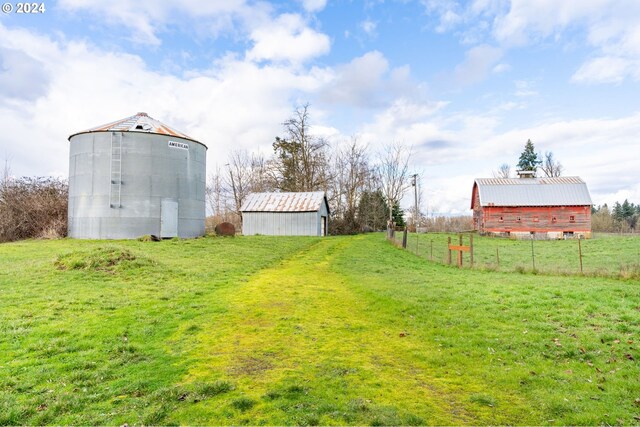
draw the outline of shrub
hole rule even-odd
[[[59,238],[67,235],[68,183],[62,179],[39,177],[24,177],[17,179],[10,179],[6,178],[0,181],[0,242],[20,240],[30,238]]]

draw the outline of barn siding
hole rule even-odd
[[[589,237],[591,232],[591,211],[590,206],[565,206],[531,207],[488,207],[480,207],[481,224],[479,230],[485,233],[548,233],[554,236],[570,232],[578,234],[583,234]]]

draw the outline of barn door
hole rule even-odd
[[[161,203],[161,220],[160,237],[165,238],[170,238],[178,236],[178,202],[174,200],[170,199],[163,199]]]
[[[321,216],[321,236],[326,236],[327,234],[327,217],[325,216]]]

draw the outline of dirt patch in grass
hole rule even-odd
[[[271,360],[273,357],[269,355],[265,355],[263,356],[245,356],[239,357],[237,363],[229,368],[229,373],[237,375],[250,375],[248,376],[258,375],[273,368],[273,364]]]
[[[119,270],[136,268],[156,265],[156,262],[144,256],[137,255],[125,248],[113,247],[100,247],[86,251],[75,251],[57,256],[54,265],[60,270],[90,270],[95,271],[114,272]]]

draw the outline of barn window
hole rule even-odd
[[[521,221],[521,217],[519,216],[518,215],[516,219],[519,223]]]
[[[556,216],[553,216],[552,218],[552,222],[556,222],[557,220]]]
[[[504,222],[504,220],[503,216],[500,216],[499,218],[499,222]]]
[[[573,215],[572,214],[569,218],[570,222],[575,222],[575,216]]]

